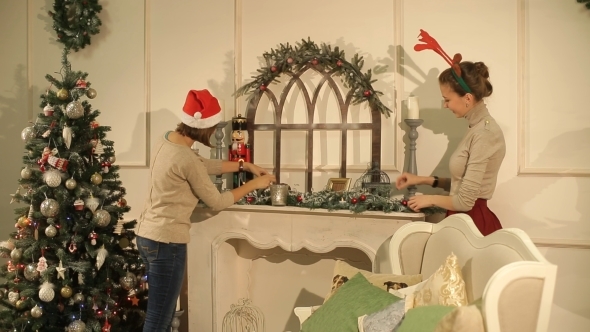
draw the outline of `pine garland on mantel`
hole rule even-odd
[[[341,210],[348,210],[354,213],[361,213],[367,211],[380,211],[386,213],[398,212],[407,213],[414,213],[416,212],[407,207],[407,202],[403,199],[399,199],[389,198],[386,193],[382,194],[369,192],[365,189],[354,189],[350,191],[339,191],[325,190],[314,192],[314,191],[303,193],[291,190],[288,195],[287,200],[287,206],[291,206],[312,209],[326,209],[330,211]],[[254,191],[249,195],[239,200],[236,204],[241,205],[272,205],[269,188],[261,192]],[[420,210],[420,212],[429,215],[446,212],[446,210],[436,207],[431,207]]]
[[[372,78],[374,73],[378,74],[384,71],[387,66],[376,66],[373,70],[369,69],[366,73],[361,72],[364,62],[363,57],[355,54],[350,62],[346,60],[344,51],[323,43],[319,46],[308,38],[304,39],[295,46],[288,44],[281,44],[276,48],[264,53],[263,56],[266,62],[266,66],[257,70],[258,76],[252,76],[253,80],[242,86],[235,92],[235,96],[249,95],[249,99],[257,93],[264,92],[272,82],[277,82],[280,75],[286,73],[294,74],[308,67],[331,72],[342,77],[344,86],[353,91],[352,104],[354,105],[366,102],[388,118],[393,111],[383,104],[379,98],[383,93],[374,89],[372,85],[377,80]]]
[[[585,7],[588,9],[590,9],[590,0],[577,0],[578,3],[585,3]]]

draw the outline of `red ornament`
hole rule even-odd
[[[277,71],[277,67],[275,66],[271,66],[270,70],[272,71],[270,72],[276,72]]]
[[[265,85],[261,85],[259,89],[262,91],[266,91],[267,87]]]
[[[359,196],[359,200],[363,202],[366,200],[366,195],[362,194]]]
[[[404,199],[403,201],[402,199],[402,205],[407,206],[408,202],[408,201]]]
[[[58,34],[58,38],[61,39],[63,36],[60,34]]]
[[[303,201],[303,197],[300,195],[298,195],[297,198],[297,202],[302,202]]]
[[[92,121],[90,124],[90,127],[93,129],[95,129],[101,125],[96,121]]]
[[[358,201],[356,197],[355,199],[354,196],[351,200],[352,205],[353,204],[357,204]]]
[[[314,58],[311,62],[314,66],[317,65],[319,64],[317,63],[319,63],[317,59]]]
[[[365,90],[363,94],[364,94],[365,97],[368,97],[372,94],[370,90]]]
[[[341,67],[343,64],[344,63],[340,60],[338,60],[336,64],[338,67]]]
[[[120,207],[124,207],[127,206],[127,202],[124,198],[120,198],[118,202],[117,201],[117,205]]]
[[[294,59],[289,57],[287,60],[288,65],[289,64],[292,64],[294,60],[292,60]]]
[[[249,195],[246,199],[248,203],[250,203],[254,202],[254,197],[250,196]]]

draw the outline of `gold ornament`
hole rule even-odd
[[[86,92],[87,97],[91,99],[94,99],[95,98],[97,94],[96,90],[92,88],[88,88],[88,90]]]
[[[62,297],[66,298],[70,298],[72,296],[73,292],[72,288],[68,286],[64,286],[63,288],[62,286],[60,293]]]
[[[61,89],[59,89],[56,94],[59,100],[64,100],[68,99],[69,95],[69,91],[63,88]]]
[[[90,179],[93,184],[98,185],[102,182],[102,176],[98,173],[94,173],[91,177]]]

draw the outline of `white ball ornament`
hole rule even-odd
[[[47,281],[46,281],[40,286],[39,297],[43,302],[48,302],[52,301],[55,295],[55,292],[53,288],[53,284],[52,284]]]

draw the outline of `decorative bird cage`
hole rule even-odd
[[[363,189],[373,194],[386,197],[389,197],[391,192],[391,185],[389,176],[384,172],[380,170],[379,162],[373,162],[371,168],[366,170],[359,178],[355,183],[355,189]]]
[[[242,298],[237,305],[232,304],[230,311],[226,313],[223,320],[222,331],[225,332],[265,332],[264,316],[261,310],[257,307],[252,305],[251,300]]]

